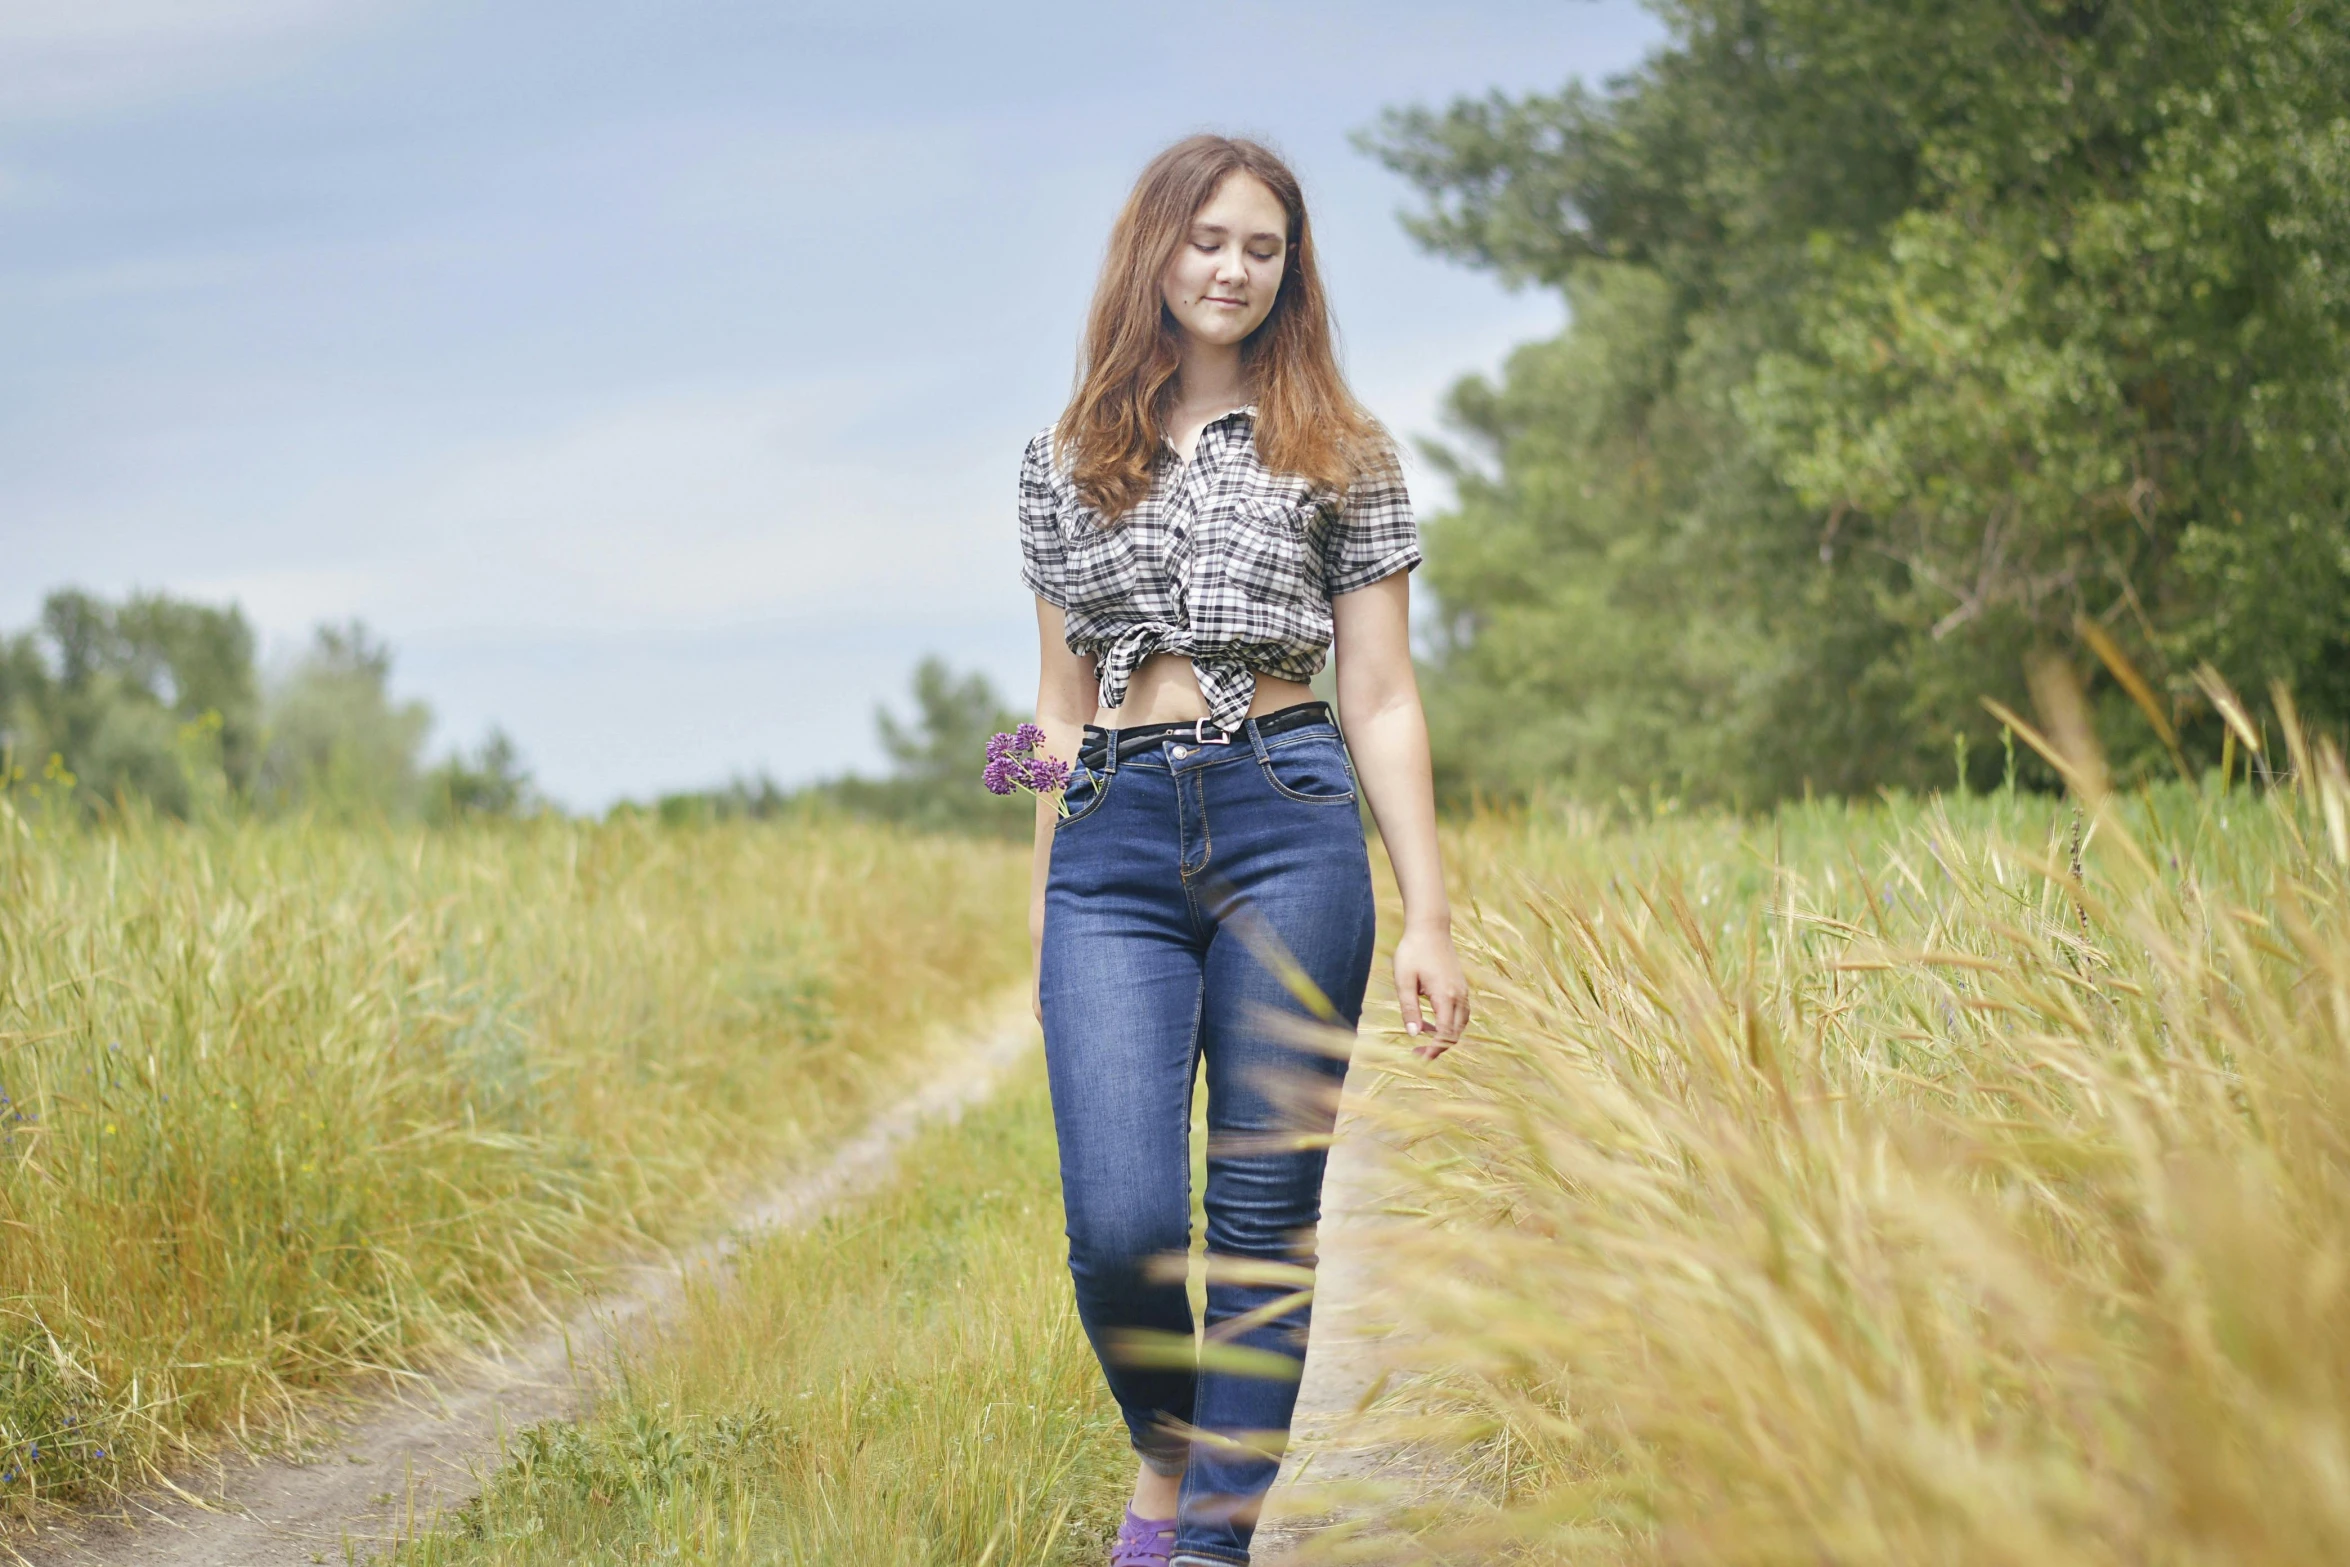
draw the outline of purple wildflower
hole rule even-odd
[[[1033,723],[1022,723],[1011,734],[998,733],[987,742],[987,762],[981,775],[984,786],[997,795],[1008,795],[1023,789],[1042,795],[1055,795],[1065,789],[1071,770],[1069,762],[1047,755],[1031,755],[1046,742],[1043,730]]]
[[[986,743],[987,761],[982,774],[983,785],[993,793],[1005,796],[1024,789],[1047,797],[1065,790],[1071,771],[1070,763],[1046,754],[1031,754],[1045,743],[1044,731],[1033,723],[1022,723],[1009,733],[997,733]]]
[[[1046,756],[1028,759],[1022,766],[1019,782],[1021,786],[1039,794],[1054,794],[1065,788],[1070,774],[1070,764],[1058,758]]]

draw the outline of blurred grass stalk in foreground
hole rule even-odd
[[[2059,699],[2051,727],[2080,804],[2001,795],[1861,808],[1795,806],[1765,820],[1681,819],[1616,831],[1575,815],[1482,820],[1452,838],[1481,958],[1481,1015],[1470,1045],[1374,1099],[1402,1139],[1423,1221],[1382,1231],[1381,1272],[1404,1283],[1420,1324],[1391,1431],[1454,1453],[1458,1483],[1436,1499],[1392,1503],[1383,1522],[1417,1542],[1354,1540],[1354,1559],[1549,1562],[2339,1563],[2350,1558],[2350,801],[2339,750],[2292,733],[2290,780],[2266,792],[2177,785],[2114,797]]]
[[[665,831],[644,822],[585,825],[552,820],[446,833],[274,823],[187,828],[136,816],[103,833],[34,825],[0,802],[0,1518],[137,1481],[224,1433],[254,1441],[349,1373],[412,1367],[422,1354],[541,1313],[540,1294],[592,1282],[598,1262],[704,1215],[748,1167],[811,1148],[902,1077],[926,1030],[1021,971],[1020,857],[1000,846],[831,822]]]

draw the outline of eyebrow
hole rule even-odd
[[[1224,235],[1230,232],[1227,226],[1203,223],[1196,223],[1191,226],[1194,233],[1204,233]],[[1270,240],[1286,243],[1286,235],[1277,231],[1259,231],[1247,237],[1251,240]]]

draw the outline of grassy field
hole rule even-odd
[[[191,829],[135,821],[103,833],[38,828],[0,801],[0,1514],[105,1492],[225,1437],[264,1442],[320,1390],[488,1331],[593,1278],[599,1261],[698,1222],[742,1173],[817,1145],[898,1080],[926,1033],[1025,968],[1022,855],[1003,846],[923,839],[842,823],[666,830],[640,823],[531,825],[440,834],[262,825]]]
[[[1407,1283],[1419,1325],[1387,1431],[1447,1451],[1455,1483],[1436,1500],[1366,1512],[1363,1539],[1327,1542],[1327,1559],[1611,1563],[2341,1563],[2350,1549],[2350,788],[2324,752],[2298,758],[2302,789],[2155,788],[2074,816],[2065,802],[2001,796],[1611,826],[1571,812],[1477,822],[1451,840],[1458,877],[1475,900],[1482,1012],[1474,1041],[1432,1072],[1391,1082],[1377,1102],[1410,1153],[1417,1222],[1385,1237],[1387,1274]]]
[[[1559,1563],[2324,1563],[2350,1551],[2350,798],[2338,758],[2321,749],[2275,789],[2174,786],[2071,803],[2015,794],[1620,822],[1568,809],[1475,820],[1447,835],[1481,996],[1476,1036],[1435,1066],[1397,1065],[1369,1101],[1405,1153],[1411,1222],[1379,1233],[1413,1323],[1372,1432],[1429,1444],[1436,1494],[1365,1507],[1317,1548],[1327,1560]],[[923,1027],[1022,967],[1019,855],[842,827],[570,827],[437,836],[264,829],[45,837],[0,817],[0,1083],[11,1096],[0,1175],[0,1417],[12,1498],[102,1484],[207,1436],[298,1410],[307,1391],[491,1326],[645,1234],[691,1224],[744,1166],[823,1140],[899,1073]],[[1098,1558],[1129,1468],[1067,1298],[1046,1101],[1033,1074],[959,1127],[926,1136],[885,1192],[746,1252],[739,1277],[639,1347],[586,1421],[532,1431],[458,1526],[406,1546],[407,1567],[678,1560],[843,1564],[1084,1563]]]
[[[1397,1377],[1364,1434],[1422,1443],[1438,1483],[1412,1500],[1371,1501],[1313,1548],[1316,1560],[1478,1562],[2312,1563],[2350,1559],[2350,1301],[2350,790],[2327,758],[2303,758],[2307,792],[2159,788],[2090,807],[2017,794],[1612,823],[1571,809],[1483,819],[1449,834],[1482,987],[1477,1037],[1442,1063],[1357,1081],[1406,1153],[1412,1223],[1378,1233],[1412,1316]],[[765,1242],[739,1282],[647,1348],[590,1422],[532,1433],[463,1526],[410,1547],[409,1567],[683,1560],[840,1564],[1095,1561],[1128,1467],[1068,1307],[1055,1230],[1048,1119],[1034,1084],[958,1131],[931,1138],[888,1194],[813,1231]]]
[[[678,1322],[632,1355],[614,1389],[585,1423],[526,1431],[488,1492],[455,1526],[406,1548],[401,1567],[525,1567],[654,1561],[948,1567],[1076,1567],[1102,1559],[1133,1469],[1123,1431],[1075,1318],[1063,1259],[1050,1111],[1039,1062],[995,1102],[917,1143],[886,1190],[805,1230],[769,1236],[749,1248],[731,1288],[697,1293]]]

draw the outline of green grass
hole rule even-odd
[[[916,1142],[886,1189],[802,1229],[753,1243],[728,1287],[695,1289],[680,1318],[625,1359],[617,1385],[585,1422],[522,1432],[507,1464],[454,1526],[404,1548],[401,1567],[489,1567],[675,1561],[841,1567],[1031,1567],[1098,1562],[1114,1529],[1132,1467],[1124,1433],[1075,1318],[1063,1258],[1050,1107],[1038,1066],[998,1099]]]
[[[1388,1430],[1449,1452],[1451,1486],[1435,1499],[1369,1509],[1327,1559],[1569,1563],[2300,1563],[2350,1561],[2350,795],[2337,755],[2303,756],[2298,790],[2156,789],[2090,806],[2075,879],[2074,818],[2066,802],[2007,797],[1796,807],[1762,820],[1702,815],[1621,826],[1570,810],[1485,820],[1453,834],[1452,860],[1473,906],[1481,1007],[1475,1038],[1432,1070],[1404,1069],[1377,1101],[1409,1153],[1415,1223],[1382,1233],[1386,1275],[1409,1283],[1408,1382],[1387,1404]]]
[[[1387,1050],[1372,1107],[1406,1150],[1410,1222],[1377,1230],[1412,1329],[1380,1420],[1445,1455],[1435,1497],[1370,1503],[1319,1547],[1334,1560],[1563,1563],[2318,1564],[2350,1559],[2350,779],[2321,746],[2276,790],[2170,787],[2070,804],[2009,794],[1615,822],[1570,808],[1482,818],[1448,833],[1481,1009],[1472,1041],[1430,1067]],[[747,1166],[817,1146],[904,1078],[912,1041],[1023,965],[1020,854],[841,827],[540,827],[442,836],[271,828],[44,835],[0,809],[0,1085],[33,1111],[0,1145],[0,1437],[17,1498],[100,1486],[205,1439],[282,1419],[315,1390],[492,1327],[644,1236],[697,1223]],[[1088,1563],[1102,1552],[1132,1461],[1068,1302],[1046,1098],[1033,1070],[998,1101],[913,1146],[889,1188],[802,1231],[768,1237],[631,1355],[589,1419],[530,1431],[457,1526],[404,1547],[407,1567],[678,1560],[864,1564]]]
[[[702,1223],[748,1171],[808,1153],[902,1081],[926,1034],[1024,971],[1024,860],[1015,849],[834,823],[744,824],[689,830],[550,822],[442,833],[258,823],[195,829],[135,819],[103,833],[35,826],[0,799],[0,1308],[0,1516],[107,1493],[223,1440],[267,1441],[326,1391],[508,1325],[583,1283],[616,1254]]]

